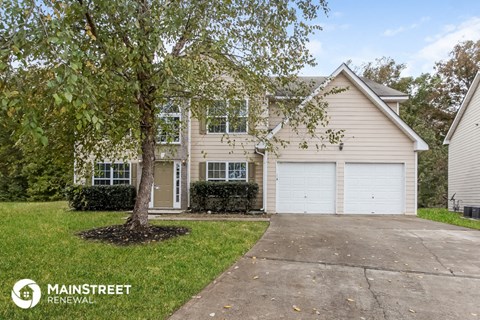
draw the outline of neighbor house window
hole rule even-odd
[[[207,162],[207,181],[247,181],[247,162]]]
[[[233,100],[231,101],[215,101],[213,106],[210,107],[208,111],[208,117],[209,121],[208,128],[208,133],[246,133],[247,131],[248,106],[246,100]]]
[[[93,185],[107,185],[130,184],[130,163],[96,163],[94,167]]]
[[[181,124],[181,113],[178,106],[169,101],[165,106],[161,107],[159,119],[159,126],[157,138],[157,143],[168,144],[166,143],[175,144],[180,144]]]

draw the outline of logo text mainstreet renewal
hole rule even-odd
[[[95,304],[93,297],[101,295],[129,295],[131,290],[132,285],[122,284],[91,284],[86,283],[82,284],[47,284],[47,292],[43,291],[43,296],[47,303],[54,304]],[[35,307],[41,301],[42,291],[39,286],[34,280],[28,279],[23,279],[16,282],[13,287],[11,294],[13,302],[19,307],[23,309],[27,309]]]
[[[102,285],[92,284],[70,285],[48,284],[47,291],[49,295],[55,294],[78,295],[102,295],[100,294],[109,295],[116,295],[129,294],[131,285]]]
[[[60,304],[92,304],[96,302],[92,299],[92,295],[121,295],[125,294],[128,295],[130,292],[131,285],[115,285],[89,284],[71,285],[47,284],[47,303]]]

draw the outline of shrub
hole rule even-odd
[[[134,186],[128,185],[96,186],[91,186],[75,185],[67,188],[66,195],[70,207],[76,210],[85,211],[96,211],[131,210],[133,209],[136,197],[136,190]]]
[[[250,182],[223,182],[199,181],[191,184],[191,209],[194,211],[203,211],[210,210],[213,212],[246,212],[254,207],[258,191],[258,184]]]

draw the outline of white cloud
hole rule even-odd
[[[347,30],[351,27],[350,26],[349,24],[331,24],[323,23],[325,24],[320,24],[322,31],[327,32],[342,30]]]
[[[334,17],[343,17],[344,15],[344,13],[339,11],[335,11],[331,13],[331,16]]]
[[[453,25],[445,25],[442,32],[428,39],[431,43],[421,49],[418,54],[418,58],[430,62],[432,66],[434,62],[447,58],[450,51],[451,52],[455,45],[462,41],[471,40],[476,40],[480,39],[480,17],[473,17],[457,26]]]
[[[307,49],[309,50],[310,54],[314,56],[314,57],[320,55],[322,52],[323,54],[323,48],[322,43],[318,40],[309,40],[311,41],[307,43]]]
[[[383,32],[383,35],[388,37],[393,36],[402,32],[406,30],[406,28],[404,27],[398,27],[400,28],[392,29],[388,29]]]
[[[430,17],[426,16],[427,17],[423,17],[418,21],[413,23],[407,26],[401,26],[397,28],[392,29],[388,29],[383,32],[382,35],[388,37],[394,36],[398,34],[406,31],[415,29],[419,27],[424,23],[430,20]]]

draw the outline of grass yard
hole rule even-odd
[[[191,229],[190,234],[159,243],[121,247],[100,243],[84,241],[73,234],[79,231],[107,225],[123,223],[124,213],[104,212],[68,212],[66,202],[49,203],[0,203],[0,319],[164,319],[183,304],[231,265],[259,239],[268,226],[268,222],[207,221],[190,221],[154,222],[154,224],[184,226]],[[94,304],[55,304],[47,302],[47,284],[71,285],[90,284],[131,284],[130,295],[93,295]],[[38,305],[33,308],[24,310],[15,305],[10,297],[13,284],[23,278],[33,279],[42,289],[42,297]]]
[[[462,214],[448,211],[447,209],[443,208],[431,208],[427,209],[423,208],[418,210],[417,215],[421,218],[436,221],[445,223],[453,225],[461,226],[474,229],[480,229],[480,220],[475,220],[467,219],[463,218]]]

